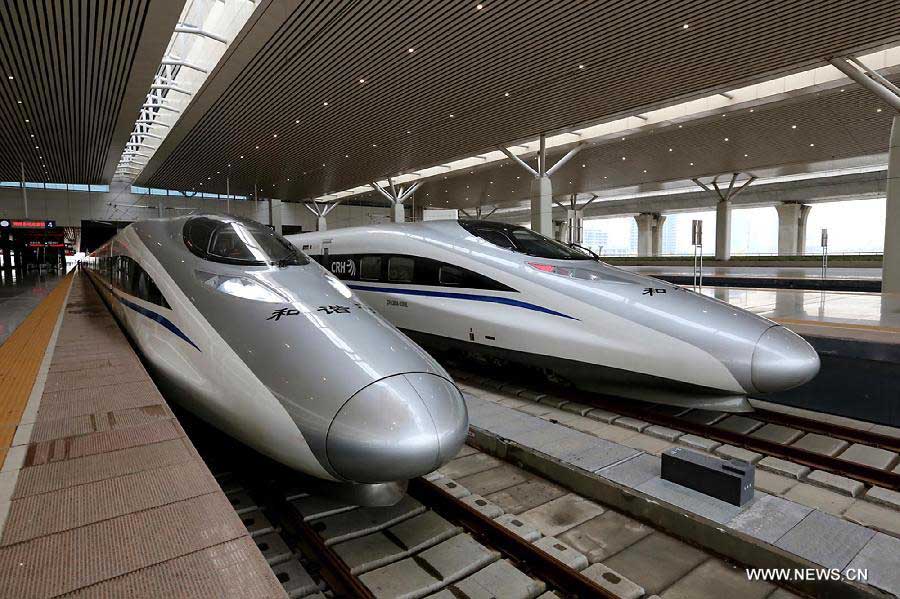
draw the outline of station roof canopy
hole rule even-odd
[[[19,181],[24,168],[26,181],[78,183],[105,183],[111,179],[180,13],[185,0],[8,0],[0,4],[0,181]]]
[[[859,54],[896,41],[900,3],[889,1],[802,0],[718,2],[659,0],[640,2],[547,2],[540,0],[466,2],[420,1],[346,3],[339,1],[306,2],[282,0],[262,4],[139,177],[138,184],[154,187],[224,192],[228,172],[233,193],[244,193],[258,183],[263,195],[301,200],[485,151],[545,132],[563,131],[580,124],[640,112],[677,101],[824,64],[831,56]],[[786,108],[785,119],[802,116],[800,107]],[[763,139],[756,140],[753,153],[766,152]],[[753,125],[747,121],[744,134],[754,136]],[[821,128],[828,125],[821,119],[809,124]]]

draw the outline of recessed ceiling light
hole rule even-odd
[[[691,165],[689,166],[694,166],[694,163],[692,162],[688,163]]]
[[[22,101],[21,100],[17,100],[18,105],[19,104],[22,104]]]
[[[725,142],[728,142],[729,140],[728,136],[727,138],[726,136],[724,139]]]
[[[879,113],[883,111],[882,110],[881,108],[877,108],[876,111],[877,112]]]
[[[644,168],[643,173],[647,173],[647,170],[645,169]]]
[[[689,29],[689,25],[688,23],[684,23],[683,25],[683,29],[685,30]]]
[[[748,154],[744,154],[745,159],[747,156],[748,158]]]
[[[255,149],[258,150],[259,148],[259,146],[255,146]]]
[[[277,138],[278,136],[277,134],[273,134],[273,138]]]
[[[450,119],[451,118],[454,118],[454,114],[450,113],[452,114],[449,114]]]
[[[408,47],[408,53],[414,53],[415,49],[410,47],[409,49]]]
[[[509,93],[507,92],[505,92],[504,95],[505,97],[509,97]]]
[[[809,145],[810,147],[814,147],[815,145],[814,143],[810,143]]]
[[[345,158],[349,158],[349,155],[347,154],[345,154]]]
[[[243,159],[244,159],[244,156],[242,155],[238,158]]]
[[[748,111],[751,113],[755,112],[754,111],[754,109],[752,108]]]
[[[626,159],[625,155],[624,157],[623,155],[621,158],[622,161],[625,161]]]
[[[586,164],[583,163],[581,166],[583,167],[581,168],[586,168]]]
[[[374,142],[372,145],[373,148],[377,147],[377,146]]]
[[[671,152],[673,151],[673,148],[668,148],[668,151]]]
[[[680,124],[678,126],[679,129],[684,127]]]
[[[324,163],[322,163],[322,166],[324,167],[327,165]]]
[[[793,129],[795,129],[798,127],[795,125],[791,125],[792,130]]]
[[[479,3],[479,4],[476,5],[476,9],[479,10],[481,10],[483,7],[483,5]]]
[[[583,70],[585,68],[583,64],[579,64],[578,67],[578,69]]]
[[[12,75],[8,75],[8,79],[11,80],[15,79],[14,78]]]
[[[517,176],[516,179],[520,179],[520,176]]]
[[[364,78],[360,78],[359,81],[360,84],[364,84],[365,83],[365,79]]]
[[[26,124],[27,123],[30,123],[30,120],[29,119],[25,119]]]

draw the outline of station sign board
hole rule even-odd
[[[38,220],[16,219],[0,219],[0,228],[19,229],[43,229],[56,227],[56,224],[55,220]]]

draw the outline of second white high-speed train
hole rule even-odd
[[[717,300],[653,278],[630,273],[602,263],[579,250],[540,235],[524,227],[495,222],[450,220],[347,228],[287,237],[298,247],[315,258],[399,328],[426,347],[438,350],[455,350],[552,371],[578,386],[652,402],[728,411],[751,411],[747,397],[775,392],[802,385],[817,374],[820,363],[816,351],[797,334],[766,319]]]
[[[129,225],[84,261],[85,270],[147,361],[160,387],[187,409],[251,447],[296,470],[327,481],[356,484],[355,502],[386,503],[399,499],[406,480],[432,471],[455,456],[465,439],[468,423],[464,399],[444,369],[427,353],[361,302],[349,288],[273,231],[259,223],[224,215],[200,215],[177,218],[148,220]]]

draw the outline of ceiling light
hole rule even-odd
[[[372,145],[373,148],[377,147],[377,146],[374,142]]]
[[[883,111],[882,110],[881,108],[877,108],[876,111],[877,112],[879,113]]]
[[[795,129],[798,127],[795,125],[791,125],[792,130],[793,129]]]
[[[509,93],[507,92],[505,93],[504,94],[505,97],[509,97]]]
[[[273,138],[277,138],[278,137],[277,134],[273,134]]]
[[[414,53],[414,48],[408,48],[408,53]]]
[[[242,155],[238,158],[243,159],[244,159],[244,156]]]
[[[450,113],[452,114],[449,114],[450,119],[451,118],[454,118],[454,114]]]
[[[330,104],[326,101],[323,101],[323,106],[327,106],[326,107]]]
[[[578,69],[583,70],[585,68],[583,64],[579,64],[578,67]]]
[[[258,150],[259,148],[259,146],[255,146],[255,149]]]
[[[673,148],[668,148],[668,151],[671,152],[673,151]]]
[[[689,25],[688,23],[684,23],[683,25],[683,29],[685,30],[689,29]]]
[[[744,154],[745,159],[747,156],[748,158],[748,154]]]
[[[586,168],[586,164],[583,163],[581,166],[583,167],[581,168]]]
[[[365,83],[365,79],[364,78],[360,78],[359,81],[360,84],[364,84]]]
[[[810,143],[809,145],[810,147],[814,147],[815,145],[814,143]]]
[[[647,173],[647,170],[645,169],[644,168],[643,173]]]
[[[729,140],[728,136],[727,138],[726,136],[724,139],[725,142],[728,142]]]
[[[11,80],[15,79],[14,78],[12,75],[8,75],[8,79]]]
[[[476,5],[476,9],[479,10],[481,10],[483,7],[483,5],[479,3],[479,4]]]
[[[22,101],[21,100],[17,100],[18,105],[19,104],[22,104]]]
[[[694,163],[692,162],[688,163],[691,165],[689,166],[694,166]]]
[[[754,111],[754,109],[752,108],[748,111],[751,113],[755,112]]]
[[[622,161],[625,161],[626,159],[625,155],[624,157],[623,155],[621,158]]]
[[[683,128],[683,127],[680,123],[678,126],[679,129]]]
[[[345,158],[349,158],[349,155],[347,154],[345,154]]]
[[[411,134],[411,130],[407,130],[406,132],[407,134]]]

